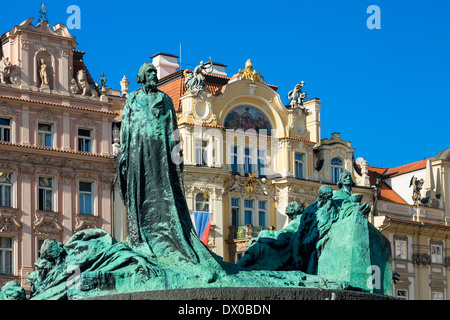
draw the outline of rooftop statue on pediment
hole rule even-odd
[[[265,83],[264,79],[263,78],[260,73],[253,69],[253,66],[250,58],[246,62],[244,70],[239,69],[238,76],[239,80],[249,80],[253,82],[256,82]]]
[[[298,107],[304,112],[308,115],[308,110],[303,106],[303,102],[306,98],[307,93],[303,92],[303,87],[305,83],[306,82],[302,81],[296,85],[294,89],[288,92],[287,97],[290,101],[290,104],[291,108]]]
[[[198,93],[206,88],[205,77],[203,73],[204,72],[208,73],[212,72],[213,66],[210,57],[210,61],[205,63],[202,60],[199,65],[195,67],[194,71],[191,73],[189,73],[185,70],[184,72],[185,80],[184,82],[186,86],[188,91],[190,91],[194,93]]]

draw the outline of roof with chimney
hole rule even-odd
[[[192,70],[181,69],[177,71],[166,76],[162,78],[158,82],[158,89],[164,92],[172,98],[176,112],[181,110],[181,103],[180,98],[186,93],[187,89],[184,83],[185,79],[184,74],[185,71],[191,74]],[[217,96],[221,95],[225,90],[227,84],[232,78],[220,75],[209,73],[204,73],[206,86],[213,96]],[[278,87],[274,85],[267,85],[276,91]]]

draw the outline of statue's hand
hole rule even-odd
[[[361,206],[361,213],[365,216],[366,216],[370,213],[371,209],[370,205],[367,203],[363,203]]]

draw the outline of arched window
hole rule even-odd
[[[344,170],[344,161],[338,158],[333,158],[331,161],[331,178],[333,183],[337,183],[339,181],[339,177],[340,175]]]
[[[210,200],[209,195],[208,193],[198,193],[196,196],[195,200],[196,204],[195,207],[196,211],[210,212],[209,211],[209,204]]]

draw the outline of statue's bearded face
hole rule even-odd
[[[157,78],[157,74],[156,69],[152,68],[147,68],[147,69],[145,72],[145,77],[146,81],[145,82],[145,86],[151,89],[156,89],[158,80]]]
[[[350,174],[344,174],[342,178],[342,184],[345,185],[351,185],[352,183],[352,178]]]

